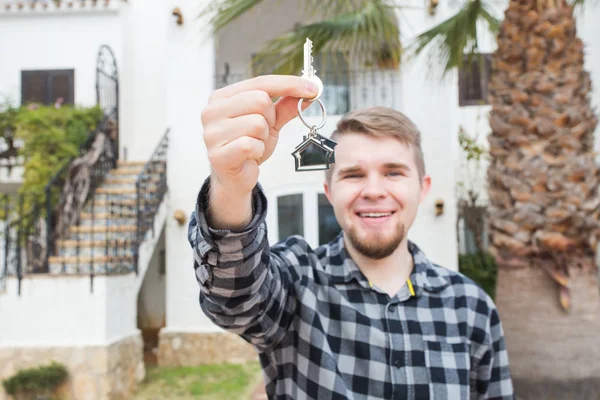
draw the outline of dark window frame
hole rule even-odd
[[[470,59],[468,54],[463,55],[463,64],[465,67],[459,68],[458,79],[458,89],[459,107],[488,105],[489,101],[488,97],[489,93],[488,86],[491,73],[491,53],[481,53],[473,56],[472,61],[472,68],[480,68],[480,56],[483,57],[484,66],[481,70],[476,72],[479,77],[479,88],[480,94],[475,98],[470,98],[467,96],[469,79],[473,80],[474,72],[466,66]]]
[[[281,194],[276,197],[276,204],[278,241],[281,241],[292,235],[297,235],[304,236],[306,233],[306,227],[304,223],[305,205],[304,192],[293,192],[295,193]],[[298,221],[290,220],[285,221],[282,217],[285,211],[289,211],[288,207],[294,208],[298,207],[296,216],[299,217]],[[286,223],[299,222],[296,226],[292,225],[292,229],[287,229],[286,233],[282,228]]]
[[[45,98],[43,104],[48,105],[53,105],[58,97],[53,95],[53,78],[59,76],[67,76],[69,83],[69,97],[63,104],[75,105],[74,81],[75,79],[75,69],[53,69],[51,70],[21,70],[21,104],[24,105],[29,102],[26,98],[26,80],[32,77],[43,75],[45,75],[46,81],[46,89]]]

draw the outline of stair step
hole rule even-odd
[[[118,160],[117,163],[118,166],[139,166],[143,167],[147,162],[148,161],[132,161]]]
[[[134,177],[110,177],[105,179],[103,183],[105,185],[128,185],[135,186],[138,180],[138,176]],[[161,177],[157,175],[147,176],[146,182],[157,183],[161,181]]]
[[[73,233],[107,233],[105,232],[114,233],[118,232],[122,233],[137,232],[137,226],[133,225],[112,225],[108,226],[72,226],[69,230]]]
[[[115,198],[107,199],[103,196],[94,199],[93,200],[94,205],[93,210],[97,213],[101,212],[105,213],[110,212],[121,212],[131,211],[136,212],[138,207],[138,198]],[[140,200],[139,205],[144,211],[144,209],[148,210],[149,207],[157,207],[159,204],[159,198],[145,198]],[[90,213],[92,210],[92,201],[89,201],[84,208],[83,212]]]
[[[112,210],[112,212],[97,212],[93,214],[90,212],[84,212],[80,214],[80,220],[93,220],[98,222],[109,219],[112,220],[126,220],[137,217],[137,212],[132,208],[127,207],[120,210],[116,206],[117,210]]]
[[[94,257],[86,256],[67,256],[69,257],[61,256],[52,256],[48,258],[49,262],[50,263],[74,264],[75,263],[114,263],[129,262],[133,262],[133,256],[92,256]]]
[[[59,240],[56,242],[59,247],[81,247],[79,248],[88,247],[95,247],[106,248],[108,242],[109,248],[112,246],[117,246],[121,248],[127,246],[133,246],[134,241],[130,239],[106,240],[78,240],[68,239],[66,240]]]
[[[102,187],[97,188],[95,194],[116,195],[135,195],[137,192],[136,188],[120,188]]]
[[[85,226],[89,227],[90,226],[100,227],[106,229],[106,226],[125,226],[136,225],[137,221],[137,218],[133,216],[127,217],[115,217],[104,218],[100,218],[96,217],[94,219],[88,218],[81,218],[77,226],[83,227]]]
[[[121,207],[126,208],[133,207],[133,208],[137,207],[137,199],[114,199],[108,200],[104,198],[94,198],[94,206],[103,207],[111,207],[118,209]],[[87,204],[87,207],[90,208],[92,203],[91,199]]]
[[[142,172],[143,168],[144,167],[139,167],[135,168],[129,167],[131,168],[121,168],[113,169],[113,170],[109,172],[108,176],[116,176],[129,175],[133,175],[137,176],[138,175]]]
[[[89,274],[93,269],[95,274],[102,274],[129,273],[134,271],[134,256],[102,256],[98,255],[93,257],[87,256],[57,256],[49,257],[49,269],[51,274]]]
[[[62,247],[58,247],[58,256],[65,257],[80,257],[78,258],[87,257],[87,258],[94,257],[133,257],[135,250],[134,246],[118,246],[113,244],[112,241],[106,242],[101,246],[91,247],[93,246],[76,247],[78,246]]]

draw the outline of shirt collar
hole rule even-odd
[[[329,258],[328,269],[334,283],[348,283],[354,279],[358,282],[368,285],[368,281],[357,265],[351,258],[347,252],[344,243],[343,231],[326,247],[329,254]],[[408,248],[413,258],[414,267],[410,277],[416,296],[420,296],[424,290],[431,292],[439,291],[448,286],[449,282],[441,276],[433,267],[433,265],[420,248],[416,244],[409,240],[408,243]]]

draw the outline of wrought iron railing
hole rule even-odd
[[[0,254],[0,283],[4,283],[4,278],[11,275],[18,278],[18,290],[20,294],[21,280],[25,274],[45,273],[44,254],[46,247],[45,238],[45,220],[43,214],[43,204],[39,199],[39,195],[33,194],[19,193],[15,194],[0,194],[0,235],[1,239]]]
[[[342,115],[349,111],[371,106],[385,106],[396,109],[400,108],[399,97],[400,73],[395,69],[374,69],[363,70],[330,70],[317,74],[324,84],[324,88],[321,98],[329,115]],[[251,73],[217,73],[214,84],[216,89],[253,77]],[[303,114],[307,116],[313,115],[320,115],[320,108],[311,106]]]
[[[154,237],[154,219],[159,207],[163,200],[168,188],[167,183],[167,156],[169,136],[170,129],[167,129],[140,173],[136,181],[136,205],[137,209],[136,218],[136,246],[134,252],[135,272],[138,273],[137,267],[139,254],[139,248],[149,230],[151,230]]]

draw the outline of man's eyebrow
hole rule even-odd
[[[339,174],[343,174],[347,173],[356,172],[361,170],[361,167],[358,165],[355,165],[343,168],[342,167],[339,171]]]
[[[410,168],[407,164],[401,163],[391,162],[393,163],[388,163],[384,164],[384,167],[390,169],[401,169],[410,170]]]

